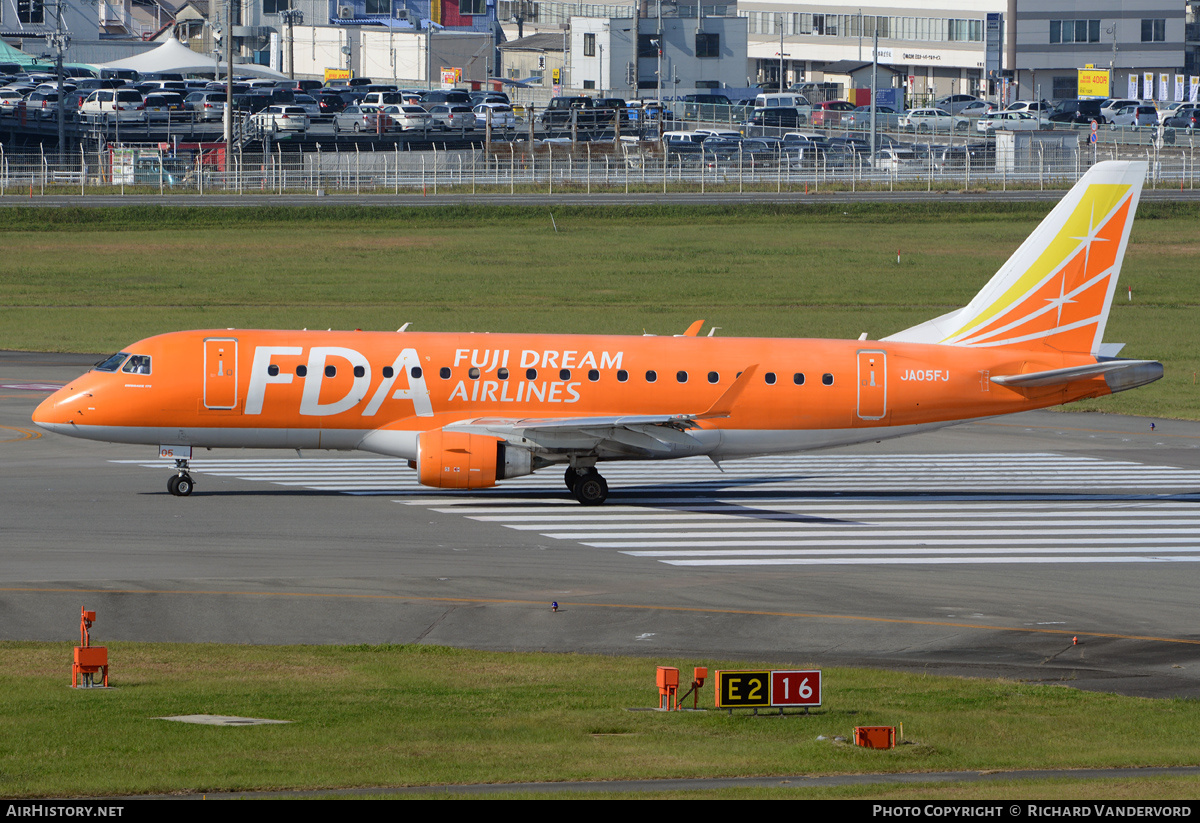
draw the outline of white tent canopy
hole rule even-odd
[[[96,65],[101,68],[111,68],[132,69],[141,73],[168,72],[185,74],[192,73],[213,73],[217,67],[222,75],[229,73],[225,62],[220,63],[190,49],[173,37],[168,39],[159,47],[135,56]],[[286,80],[286,75],[261,65],[250,63],[233,63],[234,76],[249,75]]]

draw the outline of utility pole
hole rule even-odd
[[[66,149],[65,134],[64,65],[63,67],[64,54],[70,43],[70,37],[63,29],[63,0],[58,0],[56,7],[56,25],[55,32],[46,36],[48,45],[54,50],[55,57],[58,89],[57,114],[58,149],[60,163],[65,156]]]
[[[232,46],[233,40],[232,7],[234,0],[226,0],[225,46],[227,75],[226,86],[226,98],[223,115],[223,134],[227,153],[232,144],[232,122],[233,102],[232,87],[233,83],[232,64]]]
[[[290,79],[295,79],[294,64],[294,25],[299,24],[303,25],[303,11],[289,8],[281,12],[284,21],[288,27],[288,54],[289,60],[288,71]]]

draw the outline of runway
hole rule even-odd
[[[802,455],[713,463],[703,459],[605,466],[612,494],[606,506],[587,510],[569,499],[559,470],[506,482],[497,489],[458,494],[420,487],[403,462],[350,453],[199,452],[192,464],[197,490],[191,498],[174,498],[165,491],[169,467],[152,448],[93,443],[38,433],[28,417],[48,387],[74,377],[96,358],[0,353],[0,492],[6,505],[0,550],[0,639],[74,640],[80,606],[98,610],[95,639],[262,643],[432,643],[481,648],[636,654],[688,666],[729,658],[821,666],[861,665],[1050,682],[1149,696],[1200,696],[1200,635],[1194,583],[1200,558],[1200,424],[1105,415],[1041,412],[960,426],[920,437]]]

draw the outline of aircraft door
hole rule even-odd
[[[205,338],[204,343],[204,406],[208,409],[234,409],[237,403],[237,340],[233,338]]]
[[[878,350],[859,350],[857,354],[858,388],[857,397],[857,411],[859,419],[870,420],[879,420],[886,416],[886,374],[886,352]]]

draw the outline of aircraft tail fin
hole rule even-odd
[[[1145,161],[1107,161],[1093,165],[966,307],[890,336],[883,340],[983,347],[996,346],[1049,347],[1059,351],[1098,354],[1147,168]]]

